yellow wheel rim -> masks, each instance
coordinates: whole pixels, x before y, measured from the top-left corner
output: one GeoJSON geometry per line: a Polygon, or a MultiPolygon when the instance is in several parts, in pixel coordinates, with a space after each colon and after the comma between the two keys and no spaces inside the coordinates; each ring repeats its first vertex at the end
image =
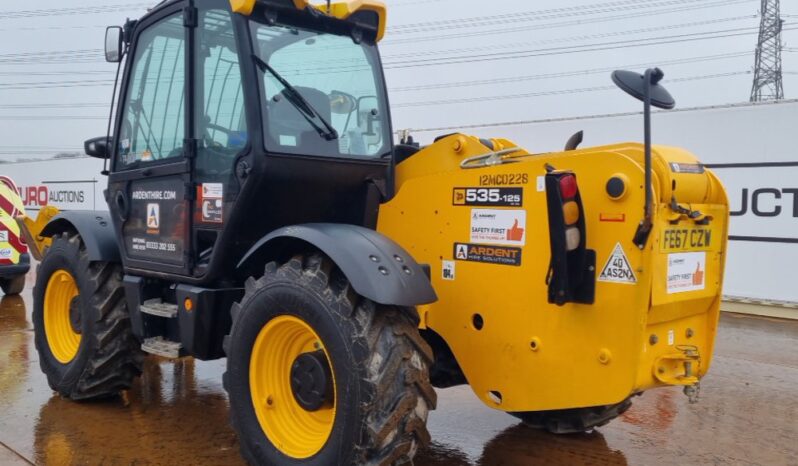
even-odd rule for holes
{"type": "Polygon", "coordinates": [[[62,269],[55,272],[48,281],[44,298],[44,321],[45,333],[49,347],[53,355],[61,364],[68,364],[76,355],[81,341],[81,335],[73,329],[70,317],[70,309],[73,298],[79,294],[75,280],[69,272],[62,269]]]}
{"type": "MultiPolygon", "coordinates": [[[[316,411],[306,411],[295,399],[291,388],[290,379],[291,368],[294,361],[300,354],[323,349],[328,362],[329,355],[315,331],[304,321],[294,316],[282,315],[271,320],[262,328],[257,337],[252,352],[249,371],[250,387],[254,410],[260,425],[270,442],[287,456],[298,459],[308,458],[316,454],[324,447],[331,433],[335,418],[335,402],[316,411]]],[[[336,399],[335,377],[331,366],[333,385],[333,400],[336,399]]]]}

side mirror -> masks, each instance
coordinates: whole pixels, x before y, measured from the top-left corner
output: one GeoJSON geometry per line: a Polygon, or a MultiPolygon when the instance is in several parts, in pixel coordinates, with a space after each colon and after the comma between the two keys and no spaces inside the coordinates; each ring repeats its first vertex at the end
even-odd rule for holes
{"type": "Polygon", "coordinates": [[[646,88],[648,87],[650,101],[650,105],[662,109],[669,110],[675,108],[675,100],[665,88],[660,83],[665,74],[658,68],[653,68],[644,74],[640,74],[635,72],[619,70],[612,73],[612,80],[618,87],[633,97],[641,101],[645,102],[646,98],[646,88]]]}
{"type": "Polygon", "coordinates": [[[86,155],[96,158],[107,159],[109,155],[110,138],[104,136],[93,138],[85,141],[84,146],[86,155]]]}
{"type": "Polygon", "coordinates": [[[107,62],[114,63],[120,62],[122,58],[123,44],[122,40],[123,36],[123,29],[118,26],[111,26],[106,29],[105,44],[105,57],[107,62]]]}

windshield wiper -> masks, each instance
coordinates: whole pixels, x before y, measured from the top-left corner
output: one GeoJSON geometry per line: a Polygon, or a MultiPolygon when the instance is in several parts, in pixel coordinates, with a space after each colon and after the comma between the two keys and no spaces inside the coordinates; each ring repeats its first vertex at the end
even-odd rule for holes
{"type": "Polygon", "coordinates": [[[327,121],[320,114],[293,86],[266,62],[253,53],[252,57],[258,67],[264,72],[269,72],[284,88],[283,93],[288,101],[298,110],[320,135],[328,141],[338,139],[338,134],[334,127],[327,121]]]}

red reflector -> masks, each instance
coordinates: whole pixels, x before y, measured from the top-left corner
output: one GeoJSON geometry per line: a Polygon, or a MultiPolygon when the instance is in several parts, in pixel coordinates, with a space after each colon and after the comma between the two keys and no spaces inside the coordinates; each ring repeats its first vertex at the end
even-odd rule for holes
{"type": "Polygon", "coordinates": [[[563,199],[570,199],[576,196],[577,190],[577,186],[575,176],[571,175],[566,175],[561,177],[559,181],[560,187],[560,192],[563,199]]]}

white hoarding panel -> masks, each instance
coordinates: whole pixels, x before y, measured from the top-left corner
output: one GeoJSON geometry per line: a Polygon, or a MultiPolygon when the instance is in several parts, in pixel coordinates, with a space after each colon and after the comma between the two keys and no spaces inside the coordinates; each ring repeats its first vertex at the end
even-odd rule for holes
{"type": "Polygon", "coordinates": [[[101,175],[103,164],[101,160],[81,157],[73,159],[56,159],[44,161],[0,164],[0,174],[8,176],[15,181],[27,211],[35,213],[43,206],[52,205],[62,210],[108,210],[102,192],[106,188],[107,178],[101,175]]]}

